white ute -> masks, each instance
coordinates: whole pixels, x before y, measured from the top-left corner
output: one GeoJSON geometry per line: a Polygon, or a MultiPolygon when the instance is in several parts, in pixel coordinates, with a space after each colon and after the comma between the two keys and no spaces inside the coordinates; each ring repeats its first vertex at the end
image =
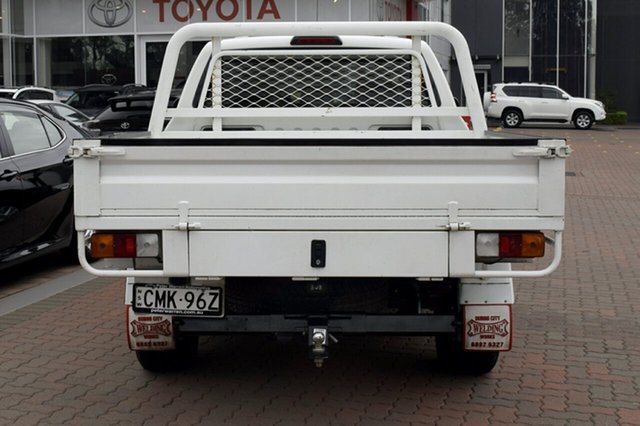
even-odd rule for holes
{"type": "Polygon", "coordinates": [[[352,333],[435,336],[438,358],[447,369],[482,375],[494,368],[500,352],[512,348],[513,278],[537,278],[550,273],[560,264],[564,211],[565,157],[571,152],[564,140],[488,134],[467,44],[459,31],[443,23],[421,22],[297,23],[196,23],[179,29],[168,43],[148,133],[76,141],[70,151],[75,160],[75,213],[82,267],[98,276],[126,277],[126,335],[143,368],[158,371],[184,366],[197,351],[199,336],[229,333],[286,333],[302,335],[317,366],[328,356],[328,346],[352,333]],[[468,106],[457,107],[437,58],[423,39],[430,35],[449,41],[455,51],[468,106]],[[181,46],[193,39],[211,39],[196,59],[176,107],[167,107],[181,46]],[[88,263],[82,241],[86,231],[91,233],[91,256],[111,262],[88,263]],[[541,265],[512,269],[511,265],[540,258],[555,240],[555,245],[541,265]]]}

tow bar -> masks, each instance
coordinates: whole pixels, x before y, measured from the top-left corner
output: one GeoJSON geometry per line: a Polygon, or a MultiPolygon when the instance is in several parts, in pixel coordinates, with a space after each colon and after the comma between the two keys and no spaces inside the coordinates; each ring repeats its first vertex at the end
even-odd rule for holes
{"type": "Polygon", "coordinates": [[[313,360],[317,368],[323,367],[324,360],[328,358],[328,345],[330,339],[333,343],[337,343],[338,341],[334,336],[329,333],[326,326],[310,326],[308,330],[310,352],[310,356],[313,360]]]}

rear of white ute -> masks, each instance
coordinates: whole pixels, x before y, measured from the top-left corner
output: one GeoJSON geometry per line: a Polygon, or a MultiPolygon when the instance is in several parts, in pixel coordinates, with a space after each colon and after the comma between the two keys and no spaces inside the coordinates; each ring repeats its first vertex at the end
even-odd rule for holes
{"type": "Polygon", "coordinates": [[[295,23],[193,24],[180,29],[168,43],[149,130],[142,135],[76,141],[70,153],[75,159],[75,215],[79,236],[92,231],[91,257],[107,260],[89,264],[83,243],[78,245],[83,267],[98,276],[126,277],[127,338],[144,369],[160,371],[183,366],[197,353],[198,336],[234,333],[286,333],[303,335],[313,361],[320,367],[328,356],[328,346],[351,334],[435,336],[439,361],[449,369],[482,375],[494,368],[500,352],[511,350],[513,334],[513,278],[542,277],[559,265],[564,221],[564,161],[570,150],[564,141],[488,134],[467,44],[459,32],[446,24],[426,22],[343,23],[295,23]],[[454,48],[468,105],[458,108],[433,51],[422,39],[429,34],[449,41],[454,48]],[[176,107],[167,107],[181,46],[192,39],[211,39],[195,61],[176,107]],[[511,266],[544,257],[548,259],[526,269],[511,266]]]}

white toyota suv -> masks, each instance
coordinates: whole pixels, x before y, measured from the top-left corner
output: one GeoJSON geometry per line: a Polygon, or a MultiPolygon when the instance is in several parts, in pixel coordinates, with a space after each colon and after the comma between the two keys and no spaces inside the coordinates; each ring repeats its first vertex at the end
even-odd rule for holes
{"type": "Polygon", "coordinates": [[[585,130],[590,128],[594,122],[605,119],[606,115],[603,103],[592,99],[572,97],[564,91],[556,86],[534,83],[502,83],[493,85],[492,91],[484,93],[483,101],[485,112],[488,117],[500,119],[505,127],[519,127],[523,121],[541,121],[572,122],[577,129],[585,130]]]}

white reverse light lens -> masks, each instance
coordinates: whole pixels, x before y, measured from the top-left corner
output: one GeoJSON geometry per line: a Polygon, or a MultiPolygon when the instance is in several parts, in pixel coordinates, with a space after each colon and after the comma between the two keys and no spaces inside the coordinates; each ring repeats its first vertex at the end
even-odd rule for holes
{"type": "Polygon", "coordinates": [[[160,253],[159,240],[158,234],[136,234],[136,257],[158,257],[160,253]]]}
{"type": "Polygon", "coordinates": [[[499,233],[478,233],[476,237],[476,257],[499,257],[499,233]]]}

